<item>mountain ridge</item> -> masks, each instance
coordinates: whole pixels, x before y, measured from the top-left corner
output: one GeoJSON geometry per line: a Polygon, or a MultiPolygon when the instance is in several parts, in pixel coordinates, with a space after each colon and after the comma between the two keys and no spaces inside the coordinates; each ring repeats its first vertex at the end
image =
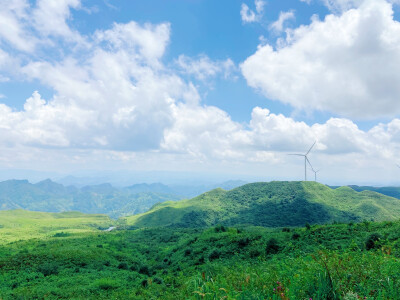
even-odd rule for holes
{"type": "Polygon", "coordinates": [[[126,217],[127,223],[133,226],[144,227],[167,226],[185,227],[208,226],[219,224],[231,226],[241,224],[272,227],[287,226],[302,226],[306,223],[315,224],[334,222],[356,222],[364,220],[374,220],[378,221],[391,220],[400,218],[400,199],[390,197],[371,191],[357,192],[347,186],[336,189],[332,189],[325,185],[313,182],[294,182],[274,181],[267,183],[252,183],[227,191],[216,189],[190,199],[173,202],[165,202],[155,206],[149,211],[139,215],[126,217]]]}

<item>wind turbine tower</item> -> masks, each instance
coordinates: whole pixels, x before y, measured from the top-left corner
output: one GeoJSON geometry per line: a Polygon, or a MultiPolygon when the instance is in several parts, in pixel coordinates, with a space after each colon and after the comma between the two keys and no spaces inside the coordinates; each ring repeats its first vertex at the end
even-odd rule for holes
{"type": "Polygon", "coordinates": [[[313,170],[315,177],[315,182],[317,182],[317,174],[321,169],[317,170],[313,170]]]}
{"type": "Polygon", "coordinates": [[[293,154],[288,154],[290,155],[299,156],[303,156],[304,158],[304,169],[305,181],[307,181],[307,162],[309,163],[311,167],[312,167],[307,156],[310,152],[316,143],[316,140],[313,144],[305,154],[297,154],[299,153],[293,154]]]}

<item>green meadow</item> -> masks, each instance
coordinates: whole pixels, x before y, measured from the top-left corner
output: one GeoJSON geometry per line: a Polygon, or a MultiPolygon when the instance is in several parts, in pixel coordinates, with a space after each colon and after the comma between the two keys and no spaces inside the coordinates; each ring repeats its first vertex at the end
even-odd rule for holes
{"type": "Polygon", "coordinates": [[[11,242],[35,238],[42,239],[48,238],[55,234],[62,232],[69,233],[82,233],[95,232],[99,230],[99,228],[108,228],[116,222],[104,215],[86,214],[78,212],[50,213],[40,212],[35,212],[23,210],[14,210],[10,211],[0,211],[0,246],[11,242]]]}

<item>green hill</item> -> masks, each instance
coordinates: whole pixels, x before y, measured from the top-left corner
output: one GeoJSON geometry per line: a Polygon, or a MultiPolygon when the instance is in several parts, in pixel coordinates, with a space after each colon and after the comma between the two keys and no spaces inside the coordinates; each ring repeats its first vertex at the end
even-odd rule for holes
{"type": "Polygon", "coordinates": [[[364,186],[350,185],[351,188],[358,192],[366,190],[378,192],[378,193],[383,194],[388,196],[393,197],[400,199],[400,187],[382,187],[364,186]]]}
{"type": "Polygon", "coordinates": [[[126,218],[127,224],[140,227],[168,226],[183,227],[202,227],[220,224],[229,226],[243,224],[272,227],[293,226],[302,226],[306,223],[317,224],[332,222],[355,222],[365,220],[374,220],[378,221],[400,219],[400,200],[370,191],[355,192],[351,187],[343,187],[332,189],[324,185],[313,182],[264,182],[247,184],[229,191],[218,189],[210,191],[192,199],[174,202],[170,201],[155,205],[150,211],[139,215],[131,216],[126,218]]]}

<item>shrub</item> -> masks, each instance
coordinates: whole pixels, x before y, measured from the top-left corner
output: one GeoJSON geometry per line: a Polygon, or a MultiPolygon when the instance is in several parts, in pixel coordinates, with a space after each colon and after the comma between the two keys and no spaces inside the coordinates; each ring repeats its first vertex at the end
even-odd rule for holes
{"type": "Polygon", "coordinates": [[[153,280],[154,283],[159,284],[163,284],[164,283],[162,278],[158,277],[154,277],[153,280]]]}
{"type": "Polygon", "coordinates": [[[297,240],[301,237],[300,234],[295,232],[294,234],[293,232],[292,239],[293,240],[297,240]]]}
{"type": "Polygon", "coordinates": [[[104,278],[100,279],[95,282],[99,289],[105,290],[109,290],[118,288],[118,284],[117,281],[107,278],[104,278]]]}
{"type": "Polygon", "coordinates": [[[138,272],[139,270],[139,266],[136,264],[134,264],[130,266],[132,267],[128,268],[132,271],[138,272]]]}
{"type": "Polygon", "coordinates": [[[260,251],[256,249],[252,249],[249,253],[250,258],[254,258],[260,256],[261,254],[261,252],[260,251]]]}
{"type": "Polygon", "coordinates": [[[192,249],[189,248],[184,251],[184,255],[185,257],[189,256],[192,252],[192,249]]]}
{"type": "Polygon", "coordinates": [[[122,262],[118,265],[118,269],[128,270],[128,264],[126,262],[122,262]]]}
{"type": "Polygon", "coordinates": [[[139,268],[139,273],[145,275],[150,276],[150,270],[148,266],[144,265],[139,268]]]}
{"type": "Polygon", "coordinates": [[[305,228],[308,230],[312,229],[311,228],[311,226],[308,222],[305,224],[305,228]]]}
{"type": "Polygon", "coordinates": [[[214,228],[215,232],[226,232],[226,228],[222,225],[219,225],[214,228]]]}
{"type": "Polygon", "coordinates": [[[266,248],[266,255],[275,254],[279,252],[280,248],[280,247],[277,240],[274,238],[270,238],[267,243],[266,248]]]}
{"type": "Polygon", "coordinates": [[[148,285],[148,280],[143,280],[141,283],[142,287],[147,287],[148,285]]]}
{"type": "Polygon", "coordinates": [[[110,261],[106,261],[102,264],[105,266],[111,266],[111,262],[110,261]]]}
{"type": "Polygon", "coordinates": [[[291,231],[290,228],[286,227],[284,227],[283,229],[282,227],[282,232],[290,232],[291,231]]]}
{"type": "Polygon", "coordinates": [[[53,275],[57,275],[58,273],[58,266],[57,264],[53,262],[48,262],[50,263],[45,263],[41,265],[38,267],[38,271],[42,273],[45,276],[53,275]]]}
{"type": "Polygon", "coordinates": [[[372,233],[367,239],[365,243],[365,246],[366,250],[370,250],[376,248],[378,243],[377,242],[383,237],[378,233],[372,233]]]}
{"type": "Polygon", "coordinates": [[[238,244],[239,248],[243,248],[247,246],[250,242],[249,238],[247,237],[245,238],[243,238],[238,241],[238,244]]]}
{"type": "Polygon", "coordinates": [[[219,250],[215,249],[209,254],[209,256],[208,257],[210,261],[220,258],[221,254],[221,252],[219,250]]]}
{"type": "Polygon", "coordinates": [[[63,232],[59,232],[57,233],[56,233],[52,236],[55,237],[67,237],[71,235],[68,233],[63,232]]]}

